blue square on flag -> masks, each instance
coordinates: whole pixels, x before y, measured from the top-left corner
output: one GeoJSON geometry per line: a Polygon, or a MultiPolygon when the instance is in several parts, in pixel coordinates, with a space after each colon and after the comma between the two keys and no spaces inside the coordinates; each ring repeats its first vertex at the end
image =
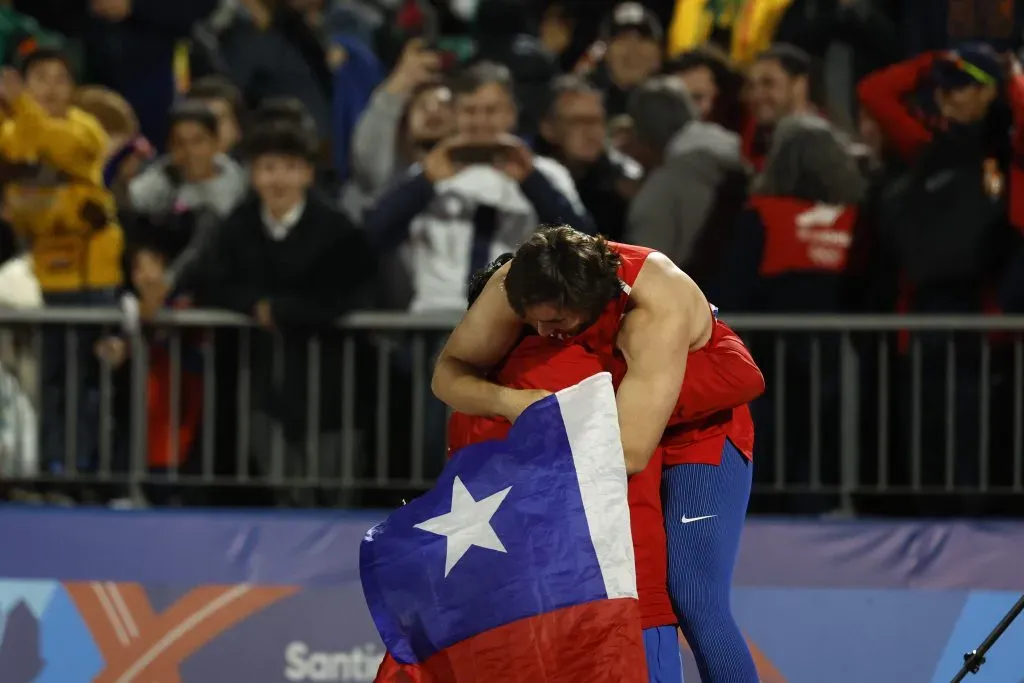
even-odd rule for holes
{"type": "Polygon", "coordinates": [[[418,663],[455,644],[510,623],[591,602],[636,597],[636,580],[627,501],[627,483],[611,378],[602,373],[534,404],[520,416],[506,439],[475,444],[454,454],[432,490],[401,508],[368,532],[361,546],[360,569],[364,592],[372,617],[390,654],[400,663],[418,663]]]}

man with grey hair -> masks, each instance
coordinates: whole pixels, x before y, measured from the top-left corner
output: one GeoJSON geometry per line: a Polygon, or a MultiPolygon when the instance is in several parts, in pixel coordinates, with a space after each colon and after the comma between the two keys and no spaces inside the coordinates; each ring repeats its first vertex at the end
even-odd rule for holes
{"type": "Polygon", "coordinates": [[[745,198],[749,172],[741,157],[739,136],[716,124],[700,121],[697,110],[684,86],[676,79],[660,77],[648,81],[635,90],[630,98],[629,112],[634,124],[633,138],[626,151],[649,171],[647,177],[628,211],[626,242],[656,249],[668,256],[700,284],[717,262],[721,248],[727,241],[731,225],[745,198]]]}

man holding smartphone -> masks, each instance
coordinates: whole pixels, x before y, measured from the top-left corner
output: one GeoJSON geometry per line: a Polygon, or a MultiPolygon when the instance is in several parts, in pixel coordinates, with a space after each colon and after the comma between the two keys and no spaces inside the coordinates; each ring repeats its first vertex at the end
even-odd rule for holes
{"type": "Polygon", "coordinates": [[[507,67],[482,61],[454,74],[449,83],[455,114],[455,134],[441,141],[410,173],[385,192],[366,216],[366,227],[382,250],[392,250],[408,244],[415,293],[411,307],[414,312],[465,310],[467,277],[501,254],[514,249],[535,231],[539,224],[565,222],[584,232],[593,232],[593,224],[581,202],[569,172],[555,160],[534,155],[525,142],[514,136],[518,115],[512,80],[507,67]]]}
{"type": "MultiPolygon", "coordinates": [[[[510,70],[494,62],[480,62],[455,72],[446,80],[452,97],[456,132],[440,141],[424,159],[379,196],[377,202],[365,215],[364,227],[385,258],[393,252],[409,266],[412,294],[409,310],[416,313],[464,312],[467,302],[468,278],[502,253],[513,251],[535,233],[539,225],[564,222],[583,232],[593,233],[593,224],[582,204],[569,171],[555,160],[534,154],[522,140],[514,136],[518,122],[518,112],[510,70]]],[[[443,462],[446,407],[433,396],[426,396],[424,453],[430,454],[427,471],[439,470],[443,462]]],[[[428,353],[438,354],[447,335],[438,335],[428,353]]]]}

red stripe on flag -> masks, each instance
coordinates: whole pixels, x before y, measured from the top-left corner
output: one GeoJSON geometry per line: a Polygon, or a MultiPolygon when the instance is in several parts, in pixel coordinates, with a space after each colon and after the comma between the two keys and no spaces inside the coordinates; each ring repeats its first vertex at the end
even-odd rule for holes
{"type": "Polygon", "coordinates": [[[375,683],[540,683],[646,683],[648,678],[638,602],[632,598],[597,601],[565,608],[489,630],[445,649],[418,665],[401,665],[387,654],[379,669],[375,683]]]}

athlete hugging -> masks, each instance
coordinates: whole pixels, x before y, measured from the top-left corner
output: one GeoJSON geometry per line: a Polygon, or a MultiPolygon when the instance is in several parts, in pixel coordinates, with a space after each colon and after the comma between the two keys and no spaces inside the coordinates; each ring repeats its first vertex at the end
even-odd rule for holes
{"type": "Polygon", "coordinates": [[[432,382],[434,393],[455,411],[448,429],[452,450],[486,439],[503,437],[514,421],[531,403],[602,371],[609,371],[615,383],[621,435],[629,482],[628,491],[640,603],[651,683],[680,683],[682,671],[676,626],[680,626],[694,654],[703,683],[758,683],[758,676],[750,652],[731,612],[730,586],[751,486],[754,429],[747,404],[764,392],[764,379],[739,337],[721,321],[696,284],[664,255],[646,248],[609,242],[562,226],[542,228],[514,254],[499,258],[470,282],[470,307],[439,356],[432,382]]]}

